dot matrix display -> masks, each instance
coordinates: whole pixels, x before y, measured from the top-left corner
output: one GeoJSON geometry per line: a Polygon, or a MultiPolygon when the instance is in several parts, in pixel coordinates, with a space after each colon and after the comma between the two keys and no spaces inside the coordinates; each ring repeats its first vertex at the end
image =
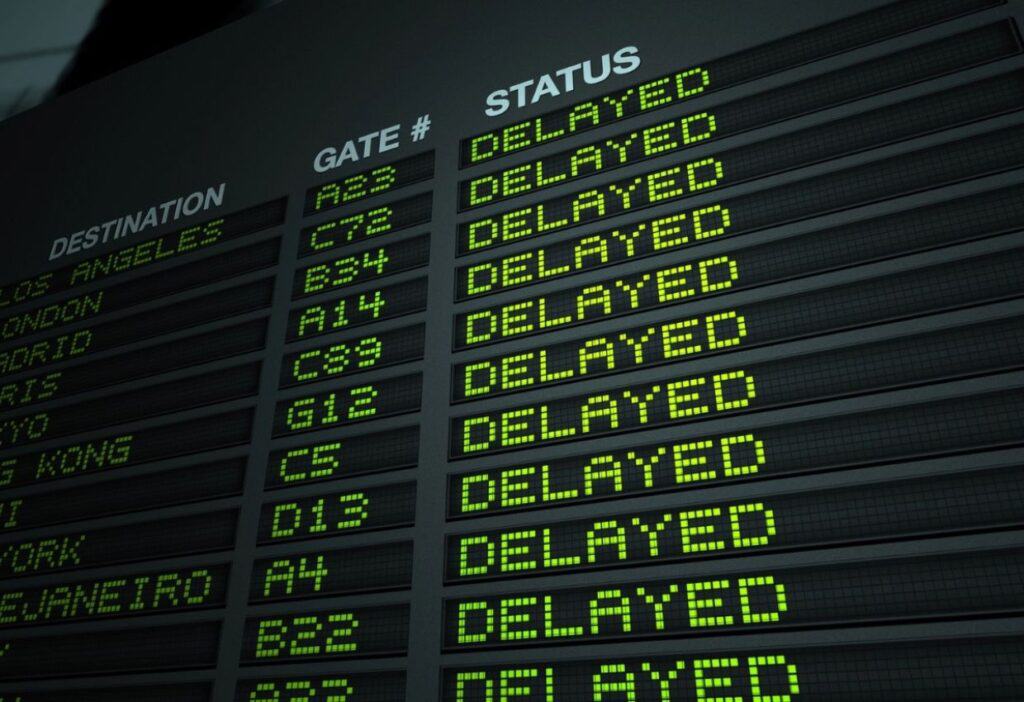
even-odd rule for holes
{"type": "MultiPolygon", "coordinates": [[[[190,254],[267,229],[284,221],[286,200],[282,198],[238,212],[187,227],[104,255],[91,258],[11,284],[0,287],[0,309],[71,290],[77,287],[135,270],[164,260],[190,254]]],[[[205,266],[201,263],[194,268],[201,269],[205,266]]]]}
{"type": "Polygon", "coordinates": [[[65,397],[211,361],[260,350],[264,347],[266,339],[266,319],[259,319],[213,332],[209,332],[167,342],[154,344],[138,350],[125,352],[113,357],[73,364],[61,369],[0,383],[0,410],[15,409],[65,397]]]}
{"type": "Polygon", "coordinates": [[[455,349],[460,350],[474,346],[580,324],[597,319],[632,313],[651,308],[698,299],[715,293],[742,287],[744,278],[739,262],[729,255],[718,255],[688,262],[669,265],[600,282],[564,289],[542,296],[459,314],[455,321],[455,349]]]}
{"type": "Polygon", "coordinates": [[[294,309],[289,315],[286,341],[291,342],[340,331],[422,311],[426,308],[426,277],[329,299],[322,302],[294,309]]]}
{"type": "Polygon", "coordinates": [[[425,327],[421,324],[377,333],[368,333],[346,338],[330,344],[292,353],[285,356],[282,362],[280,386],[286,387],[330,379],[417,360],[423,357],[425,338],[425,327]]]}
{"type": "Polygon", "coordinates": [[[176,267],[48,305],[35,308],[0,319],[0,340],[9,341],[43,331],[58,329],[76,322],[111,313],[199,286],[216,283],[277,265],[280,239],[276,238],[243,249],[216,256],[194,263],[186,263],[176,267]]]}
{"type": "Polygon", "coordinates": [[[262,309],[270,305],[273,291],[272,277],[148,311],[91,326],[0,350],[0,378],[26,370],[37,370],[57,363],[108,350],[116,347],[262,309]]]}
{"type": "Polygon", "coordinates": [[[407,605],[391,605],[383,607],[353,608],[340,608],[304,613],[257,617],[246,620],[241,659],[243,665],[274,663],[290,663],[303,660],[353,658],[391,654],[405,654],[409,624],[409,610],[407,605]]]}
{"type": "Polygon", "coordinates": [[[211,685],[204,683],[165,685],[150,687],[130,687],[108,688],[93,687],[70,691],[18,693],[1,693],[0,702],[137,702],[142,699],[151,702],[205,702],[209,700],[211,685]]]}
{"type": "Polygon", "coordinates": [[[523,194],[569,182],[588,175],[650,158],[663,153],[671,153],[710,139],[719,133],[718,118],[712,112],[704,111],[660,123],[641,130],[617,135],[612,138],[582,146],[572,151],[564,152],[461,182],[459,192],[459,208],[465,210],[515,198],[523,194]]]}
{"type": "Polygon", "coordinates": [[[1024,316],[971,325],[751,364],[741,364],[729,359],[722,369],[715,368],[699,374],[677,373],[659,382],[614,388],[598,392],[461,416],[451,421],[450,457],[457,458],[581,439],[666,424],[678,424],[851,394],[1011,369],[1019,366],[1024,338],[1024,316]]]}
{"type": "Polygon", "coordinates": [[[143,615],[178,610],[224,606],[229,566],[222,564],[141,573],[130,573],[118,576],[39,587],[0,591],[0,627],[13,627],[55,623],[71,620],[143,615]]]}
{"type": "Polygon", "coordinates": [[[5,453],[0,460],[0,487],[12,487],[54,480],[62,480],[88,474],[108,471],[209,450],[242,444],[248,441],[252,424],[252,410],[247,410],[225,413],[133,431],[106,434],[94,439],[85,439],[43,449],[9,455],[5,453]]]}
{"type": "Polygon", "coordinates": [[[122,475],[114,480],[83,486],[66,487],[37,494],[0,501],[0,533],[109,515],[147,510],[160,507],[242,494],[246,466],[243,459],[230,459],[214,463],[207,463],[140,475],[122,475]]]}
{"type": "Polygon", "coordinates": [[[1024,490],[1019,466],[992,470],[795,493],[766,494],[740,501],[708,502],[695,495],[682,497],[680,508],[607,514],[590,519],[534,524],[522,527],[447,535],[445,578],[451,582],[524,576],[652,563],[764,553],[780,550],[804,549],[877,540],[893,540],[924,534],[952,533],[1020,524],[1024,513],[1018,499],[1024,490]]]}
{"type": "MultiPolygon", "coordinates": [[[[735,234],[803,219],[858,205],[865,204],[1017,167],[1022,159],[1022,148],[1015,136],[1017,128],[1011,127],[887,158],[753,193],[726,199],[718,203],[730,211],[730,231],[735,234]]],[[[512,211],[512,216],[492,217],[460,225],[459,254],[463,255],[552,232],[573,225],[626,213],[639,207],[636,193],[648,193],[653,182],[657,196],[673,192],[669,185],[679,179],[681,173],[669,168],[642,175],[640,184],[630,192],[629,207],[624,207],[625,198],[606,199],[602,192],[615,193],[610,186],[627,187],[633,180],[612,183],[588,198],[588,207],[576,211],[577,221],[569,222],[569,210],[554,212],[554,201],[512,211]]],[[[667,204],[678,198],[664,197],[657,201],[667,204]]],[[[572,207],[568,200],[555,199],[565,207],[572,207]]]]}
{"type": "Polygon", "coordinates": [[[455,473],[449,476],[448,518],[485,516],[492,513],[533,509],[622,496],[705,487],[714,484],[771,478],[788,474],[831,470],[1022,443],[1018,418],[1024,410],[1024,394],[1015,390],[785,424],[768,423],[731,433],[707,434],[699,428],[680,428],[678,440],[643,444],[624,449],[592,452],[561,459],[519,463],[455,473]]]}
{"type": "MultiPolygon", "coordinates": [[[[518,352],[492,356],[454,366],[452,400],[458,402],[627,371],[637,368],[757,347],[767,344],[1001,299],[1020,293],[1018,281],[1024,272],[1024,249],[1013,250],[960,260],[859,282],[745,304],[721,306],[701,314],[675,316],[666,320],[518,352]]],[[[751,268],[772,263],[770,259],[751,257],[751,268]]]]}
{"type": "Polygon", "coordinates": [[[163,414],[252,395],[257,391],[260,366],[257,362],[210,373],[153,385],[141,390],[125,392],[95,400],[89,400],[57,409],[47,410],[0,419],[0,447],[8,448],[131,421],[136,419],[163,414]]]}
{"type": "Polygon", "coordinates": [[[220,623],[207,621],[169,626],[127,629],[98,632],[12,638],[5,638],[0,644],[4,654],[0,658],[0,679],[7,680],[64,677],[71,675],[93,675],[101,673],[188,668],[207,668],[215,666],[220,628],[220,623]]]}
{"type": "Polygon", "coordinates": [[[800,568],[754,567],[746,571],[666,580],[617,581],[587,588],[518,592],[499,595],[448,599],[445,604],[445,649],[452,649],[539,645],[661,636],[683,637],[736,631],[812,626],[836,626],[872,620],[914,619],[940,615],[986,614],[994,610],[1010,611],[1024,609],[1024,593],[1017,585],[1024,576],[1024,551],[1017,549],[851,563],[800,568]]]}
{"type": "Polygon", "coordinates": [[[328,677],[298,677],[279,679],[255,679],[242,681],[238,687],[234,698],[234,702],[277,702],[285,700],[292,702],[388,702],[404,698],[406,685],[405,671],[386,671],[377,673],[337,673],[328,677]]]}
{"type": "MultiPolygon", "coordinates": [[[[917,98],[752,144],[675,162],[631,178],[602,184],[579,192],[459,224],[460,252],[469,252],[505,241],[555,231],[662,203],[681,199],[722,186],[733,185],[772,174],[1019,109],[1024,88],[1019,75],[1011,75],[1008,79],[991,84],[979,83],[917,98]]],[[[649,142],[637,158],[647,158],[658,145],[649,142]]],[[[584,156],[591,165],[601,158],[599,153],[584,156]]],[[[516,180],[511,188],[529,188],[516,180]]]]}
{"type": "Polygon", "coordinates": [[[250,602],[274,601],[407,588],[411,586],[413,547],[411,540],[342,550],[312,552],[259,560],[255,563],[250,593],[250,602]]]}
{"type": "MultiPolygon", "coordinates": [[[[683,150],[691,146],[767,125],[782,120],[941,74],[1012,55],[1020,51],[1018,39],[1009,23],[1003,23],[886,57],[878,61],[845,69],[794,85],[704,109],[636,130],[618,133],[579,147],[462,181],[459,187],[459,207],[464,210],[502,201],[633,163],[683,150]],[[962,64],[951,63],[955,56],[962,64]]],[[[967,100],[973,99],[966,93],[988,97],[1005,90],[1008,96],[1020,90],[1019,79],[1005,75],[956,90],[967,100]]],[[[1012,102],[1008,101],[1002,109],[1013,109],[1012,102]]]]}
{"type": "Polygon", "coordinates": [[[885,39],[906,32],[999,4],[999,0],[944,1],[929,3],[919,0],[895,8],[889,6],[847,17],[838,21],[709,61],[702,66],[692,67],[530,119],[463,140],[461,144],[461,165],[465,167],[590,129],[602,126],[710,92],[736,85],[885,39]]]}
{"type": "Polygon", "coordinates": [[[386,203],[361,211],[343,215],[303,229],[300,234],[299,257],[305,257],[378,238],[400,230],[430,222],[432,210],[432,197],[430,192],[400,200],[386,203]]]}
{"type": "Polygon", "coordinates": [[[304,211],[306,215],[342,206],[385,193],[428,179],[434,175],[434,152],[429,151],[363,171],[308,189],[305,196],[304,211]]]}
{"type": "Polygon", "coordinates": [[[346,287],[370,280],[382,278],[402,271],[425,266],[429,259],[429,235],[423,235],[385,246],[363,250],[300,269],[295,276],[292,296],[296,299],[346,287]]]}
{"type": "Polygon", "coordinates": [[[392,245],[354,253],[300,269],[295,275],[295,283],[292,289],[292,298],[300,298],[349,287],[366,280],[371,280],[414,268],[425,266],[430,258],[430,235],[424,234],[392,245]]]}
{"type": "Polygon", "coordinates": [[[731,212],[719,204],[693,209],[682,208],[666,216],[650,219],[615,229],[587,234],[567,241],[487,260],[457,269],[456,302],[550,280],[624,261],[694,245],[730,235],[731,212]]]}
{"type": "Polygon", "coordinates": [[[234,545],[237,510],[232,509],[140,523],[128,526],[76,530],[52,536],[0,542],[0,580],[51,572],[61,571],[180,555],[232,549],[234,545]]]}
{"type": "MultiPolygon", "coordinates": [[[[758,261],[770,261],[784,271],[787,261],[802,271],[817,272],[1015,230],[1024,212],[1024,187],[1012,186],[931,205],[800,234],[766,243],[738,240],[733,247],[757,251],[758,261]]],[[[672,252],[707,243],[714,243],[733,234],[732,211],[718,204],[696,209],[678,208],[661,217],[639,221],[614,229],[591,233],[547,245],[457,268],[456,302],[559,278],[660,253],[672,252]]]]}
{"type": "Polygon", "coordinates": [[[343,386],[331,391],[300,397],[279,402],[275,411],[274,426],[274,435],[278,436],[361,422],[419,410],[422,384],[422,375],[416,374],[355,385],[343,386]]]}
{"type": "Polygon", "coordinates": [[[768,701],[862,702],[867,699],[884,701],[956,699],[977,702],[1014,699],[1024,682],[1024,645],[1019,636],[995,638],[882,641],[859,645],[771,646],[756,649],[709,647],[699,654],[655,655],[645,658],[609,655],[593,660],[524,660],[508,665],[446,668],[443,678],[442,702],[497,702],[502,691],[524,702],[593,702],[611,697],[659,702],[693,702],[714,700],[713,695],[735,699],[768,701]]]}
{"type": "Polygon", "coordinates": [[[328,480],[335,480],[364,474],[410,467],[414,466],[418,457],[419,437],[418,427],[408,427],[401,429],[334,439],[327,439],[303,444],[272,452],[270,456],[266,482],[267,489],[284,487],[328,480]]]}
{"type": "Polygon", "coordinates": [[[258,542],[263,543],[334,536],[339,534],[411,525],[415,517],[415,483],[402,483],[371,488],[336,491],[321,495],[271,503],[263,505],[258,532],[258,542]]]}

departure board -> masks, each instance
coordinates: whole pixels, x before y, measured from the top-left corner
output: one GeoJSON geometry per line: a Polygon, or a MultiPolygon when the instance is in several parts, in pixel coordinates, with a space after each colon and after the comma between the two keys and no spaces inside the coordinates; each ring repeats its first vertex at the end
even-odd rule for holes
{"type": "Polygon", "coordinates": [[[1024,690],[1024,0],[873,0],[762,2],[437,3],[289,0],[0,124],[3,257],[0,261],[0,702],[1021,702],[1024,690]]]}

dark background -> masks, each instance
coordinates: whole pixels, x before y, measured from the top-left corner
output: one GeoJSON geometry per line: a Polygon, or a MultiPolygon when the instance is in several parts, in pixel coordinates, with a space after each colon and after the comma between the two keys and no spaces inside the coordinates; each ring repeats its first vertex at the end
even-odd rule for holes
{"type": "MultiPolygon", "coordinates": [[[[394,377],[422,370],[425,376],[419,468],[346,481],[345,486],[374,486],[412,477],[418,481],[417,523],[411,529],[322,539],[314,547],[322,550],[415,538],[414,591],[343,598],[353,606],[411,601],[411,657],[326,664],[295,664],[259,671],[276,675],[408,668],[411,700],[432,699],[441,665],[540,660],[571,653],[573,657],[691,652],[734,643],[728,637],[579,647],[566,651],[495,652],[444,656],[440,654],[441,597],[514,590],[509,581],[443,589],[441,548],[445,532],[648,509],[673,503],[671,494],[568,507],[544,515],[519,513],[450,526],[443,520],[447,471],[510,463],[502,455],[449,466],[446,457],[449,415],[448,400],[459,139],[882,4],[877,1],[790,0],[783,5],[756,0],[646,1],[628,9],[612,0],[510,3],[292,0],[232,24],[0,123],[0,217],[4,256],[0,257],[0,281],[14,281],[56,266],[46,261],[53,238],[226,180],[224,214],[287,194],[290,198],[269,338],[252,443],[247,449],[206,453],[204,461],[247,454],[250,462],[244,497],[160,510],[162,516],[185,515],[240,503],[242,511],[227,611],[150,616],[145,624],[224,620],[217,671],[102,677],[88,685],[214,680],[216,701],[230,700],[236,680],[243,619],[257,612],[297,612],[328,607],[334,600],[246,607],[264,475],[270,449],[303,441],[271,441],[271,426],[299,230],[332,215],[302,220],[302,195],[312,185],[432,148],[438,155],[435,180],[402,190],[402,197],[434,190],[434,223],[404,234],[433,233],[427,312],[376,326],[387,330],[425,320],[428,330],[425,361],[368,374],[365,379],[394,377]],[[493,90],[632,44],[640,48],[640,70],[491,119],[483,114],[485,96],[493,90]],[[402,148],[326,174],[314,173],[311,160],[320,149],[401,122],[402,148]],[[410,144],[407,130],[419,115],[428,113],[434,124],[426,141],[410,144]]],[[[747,95],[1007,16],[1024,14],[1024,2],[996,8],[724,91],[714,101],[747,95]]],[[[877,640],[892,635],[1003,631],[998,624],[952,624],[747,636],[749,646],[877,640]]],[[[986,464],[992,457],[970,457],[852,473],[786,479],[755,487],[765,491],[830,486],[986,464]]],[[[720,151],[926,91],[911,88],[772,126],[694,150],[693,154],[720,151]]],[[[892,398],[884,394],[779,412],[779,418],[795,420],[889,405],[892,398]]],[[[1018,171],[913,196],[905,201],[922,204],[1024,180],[1018,171]]],[[[514,586],[532,590],[629,579],[628,570],[611,573],[538,578],[514,586]]],[[[723,190],[722,198],[834,169],[834,162],[723,190]]],[[[842,160],[844,166],[940,142],[945,137],[932,135],[842,160]]],[[[886,210],[884,204],[784,228],[786,232],[840,223],[886,210]]],[[[409,424],[408,416],[330,432],[324,436],[356,435],[409,424]]],[[[517,453],[515,461],[579,454],[579,443],[517,453]]],[[[827,564],[836,556],[822,551],[772,558],[777,564],[827,564]]],[[[916,553],[914,543],[856,549],[863,557],[916,553]]],[[[134,620],[48,627],[48,632],[141,626],[134,620]]],[[[597,133],[531,150],[533,158],[592,140],[597,133]]],[[[709,435],[745,424],[743,418],[708,421],[701,430],[709,435]]],[[[1022,121],[1019,114],[960,129],[968,134],[1022,121]]],[[[640,372],[604,381],[602,387],[643,382],[659,372],[640,372]]],[[[926,387],[900,393],[901,399],[938,398],[950,390],[926,387]]],[[[750,486],[707,490],[706,501],[749,494],[750,486]]],[[[950,539],[951,549],[1001,543],[999,537],[950,539]]],[[[977,78],[1024,64],[1021,57],[972,71],[977,78]]],[[[590,441],[587,451],[629,444],[629,435],[590,441]]],[[[678,566],[643,567],[644,580],[679,574],[678,566]]],[[[656,166],[643,162],[616,170],[614,180],[645,172],[656,166]]],[[[657,111],[628,121],[630,129],[667,118],[657,111]]],[[[929,82],[928,91],[960,84],[964,75],[929,82]]],[[[688,576],[716,572],[714,562],[687,567],[688,576]]],[[[532,286],[530,296],[563,287],[566,280],[532,286]]],[[[97,520],[98,525],[129,524],[140,514],[97,520]]],[[[588,325],[586,334],[625,325],[621,320],[588,325]]],[[[636,315],[632,325],[666,317],[664,311],[636,315]]],[[[510,403],[506,398],[474,404],[475,412],[510,403]]],[[[503,345],[503,352],[536,345],[536,338],[503,345]]],[[[750,352],[751,363],[773,357],[773,348],[750,352]]],[[[69,684],[50,682],[5,687],[50,689],[69,684]]],[[[596,384],[586,380],[561,394],[581,394],[596,384]]],[[[649,442],[672,437],[673,429],[650,432],[649,442]]],[[[797,292],[809,286],[798,280],[775,289],[797,292]]],[[[323,485],[296,490],[298,496],[326,492],[323,485]]],[[[579,183],[545,193],[544,198],[584,187],[579,183]]],[[[388,284],[417,277],[421,270],[389,278],[388,284]]],[[[851,272],[835,272],[830,281],[853,280],[851,272]]],[[[210,365],[211,370],[240,362],[233,358],[210,365]]],[[[94,249],[57,265],[109,250],[94,249]]],[[[225,404],[222,409],[250,406],[245,400],[225,404]]],[[[936,262],[951,254],[939,251],[928,255],[936,262]]],[[[962,387],[983,390],[985,380],[962,387]]],[[[606,269],[587,279],[612,277],[606,269]]],[[[155,230],[123,242],[150,238],[155,230]]]]}

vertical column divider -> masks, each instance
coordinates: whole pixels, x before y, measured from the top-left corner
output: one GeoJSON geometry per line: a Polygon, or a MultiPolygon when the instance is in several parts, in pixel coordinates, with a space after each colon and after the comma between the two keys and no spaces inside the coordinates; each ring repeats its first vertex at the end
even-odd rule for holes
{"type": "Polygon", "coordinates": [[[429,270],[423,374],[424,380],[421,405],[420,448],[417,475],[416,523],[414,529],[414,559],[410,606],[410,627],[406,701],[428,702],[439,697],[442,632],[441,609],[447,478],[447,449],[450,375],[451,321],[453,306],[455,239],[455,185],[458,173],[456,149],[449,146],[457,140],[440,128],[430,133],[435,145],[434,195],[431,226],[431,260],[429,270]]]}
{"type": "Polygon", "coordinates": [[[256,548],[257,532],[272,431],[273,416],[284,348],[292,281],[296,267],[298,234],[302,217],[302,199],[289,195],[285,219],[282,225],[282,242],[278,261],[271,313],[268,319],[267,337],[250,442],[244,490],[241,501],[224,617],[219,645],[218,660],[211,699],[215,702],[232,702],[239,673],[244,623],[248,613],[248,596],[256,548]]]}

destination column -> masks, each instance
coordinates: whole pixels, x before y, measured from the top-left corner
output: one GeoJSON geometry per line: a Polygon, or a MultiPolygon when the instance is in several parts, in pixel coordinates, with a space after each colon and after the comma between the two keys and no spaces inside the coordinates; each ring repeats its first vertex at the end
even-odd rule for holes
{"type": "Polygon", "coordinates": [[[265,347],[274,274],[279,257],[285,201],[280,199],[206,219],[126,246],[4,286],[0,304],[4,340],[0,345],[0,422],[4,427],[0,458],[0,616],[2,697],[39,702],[137,700],[200,702],[208,701],[231,578],[231,557],[247,469],[246,458],[265,347]],[[183,671],[172,685],[159,675],[169,670],[183,671]],[[62,692],[51,691],[58,676],[62,692]]]}

